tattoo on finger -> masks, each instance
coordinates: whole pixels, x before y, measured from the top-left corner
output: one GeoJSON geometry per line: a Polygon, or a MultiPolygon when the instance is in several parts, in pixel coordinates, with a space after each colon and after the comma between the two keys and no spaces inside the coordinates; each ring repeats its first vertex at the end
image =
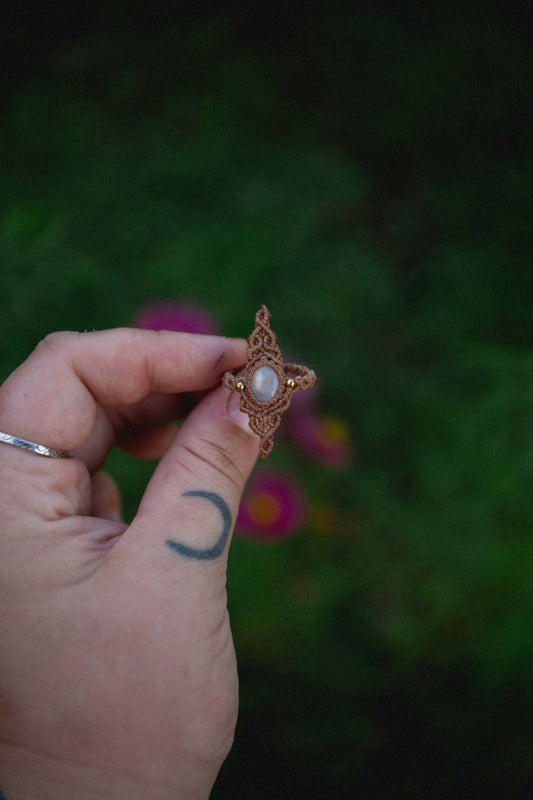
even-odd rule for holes
{"type": "Polygon", "coordinates": [[[206,548],[195,548],[177,541],[170,539],[165,542],[173,551],[186,558],[198,560],[212,560],[221,556],[224,551],[232,526],[232,517],[227,503],[217,494],[213,492],[196,490],[184,492],[182,497],[192,497],[204,499],[208,501],[214,505],[220,513],[222,520],[222,530],[214,544],[206,548]]]}

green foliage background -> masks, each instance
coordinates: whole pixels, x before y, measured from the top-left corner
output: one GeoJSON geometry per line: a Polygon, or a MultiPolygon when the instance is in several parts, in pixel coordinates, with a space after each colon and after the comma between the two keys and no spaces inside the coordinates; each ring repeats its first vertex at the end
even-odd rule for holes
{"type": "MultiPolygon", "coordinates": [[[[296,537],[273,546],[237,539],[232,546],[228,591],[241,674],[241,714],[235,747],[215,787],[214,800],[388,798],[529,797],[533,786],[533,492],[533,396],[531,224],[532,131],[528,111],[532,61],[517,18],[476,2],[458,15],[456,3],[413,14],[408,7],[311,3],[303,16],[287,7],[277,15],[259,3],[172,16],[159,23],[126,25],[131,4],[115,1],[106,24],[51,47],[30,74],[5,91],[0,141],[0,366],[3,379],[50,329],[95,329],[129,324],[143,303],[162,298],[191,299],[214,311],[227,335],[248,335],[258,304],[267,303],[284,350],[302,357],[320,376],[323,408],[349,422],[357,456],[352,468],[332,473],[281,443],[270,461],[302,478],[311,507],[329,505],[334,521],[327,531],[312,523],[296,537]]],[[[152,467],[113,453],[110,465],[123,486],[128,514],[132,515],[152,467]]]]}

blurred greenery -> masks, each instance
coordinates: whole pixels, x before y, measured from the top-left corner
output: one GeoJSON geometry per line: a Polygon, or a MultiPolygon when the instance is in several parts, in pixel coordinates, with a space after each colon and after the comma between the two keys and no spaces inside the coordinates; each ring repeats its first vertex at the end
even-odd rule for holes
{"type": "MultiPolygon", "coordinates": [[[[214,790],[213,800],[368,798],[529,797],[533,788],[533,494],[533,394],[531,225],[532,127],[529,105],[533,64],[517,11],[495,4],[441,4],[433,10],[389,5],[311,2],[305,16],[295,9],[233,4],[157,18],[146,25],[137,4],[115,1],[105,21],[58,42],[11,88],[4,87],[0,150],[1,378],[5,377],[50,329],[80,330],[128,325],[144,303],[161,298],[189,299],[214,311],[227,335],[248,335],[258,304],[267,303],[283,348],[313,366],[319,375],[323,407],[348,421],[357,455],[351,469],[329,472],[281,442],[270,461],[301,476],[311,508],[329,507],[329,526],[312,523],[293,539],[271,546],[236,538],[230,559],[229,596],[241,676],[241,713],[235,746],[214,790]]],[[[114,452],[109,463],[124,488],[127,513],[131,517],[152,468],[114,452]]]]}

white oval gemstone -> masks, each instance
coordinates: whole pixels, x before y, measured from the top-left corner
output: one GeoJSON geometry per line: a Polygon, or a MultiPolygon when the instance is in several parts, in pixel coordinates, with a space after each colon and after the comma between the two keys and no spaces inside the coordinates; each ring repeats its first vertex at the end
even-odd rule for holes
{"type": "Polygon", "coordinates": [[[257,400],[261,402],[267,402],[275,397],[279,387],[279,379],[275,370],[268,366],[262,366],[256,370],[252,377],[251,384],[252,391],[257,400]]]}

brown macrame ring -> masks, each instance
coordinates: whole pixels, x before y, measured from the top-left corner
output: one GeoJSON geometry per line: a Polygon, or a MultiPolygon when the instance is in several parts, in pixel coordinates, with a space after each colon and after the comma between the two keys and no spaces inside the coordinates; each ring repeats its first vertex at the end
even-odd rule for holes
{"type": "Polygon", "coordinates": [[[250,427],[260,438],[260,458],[266,458],[273,449],[273,435],[279,426],[284,412],[288,409],[293,392],[310,388],[314,385],[316,377],[313,371],[301,365],[284,363],[277,341],[277,336],[271,329],[269,323],[271,315],[266,306],[262,305],[256,315],[255,320],[256,325],[248,340],[248,355],[244,374],[237,376],[230,372],[225,373],[222,380],[225,387],[241,392],[240,410],[248,414],[250,427]]]}

